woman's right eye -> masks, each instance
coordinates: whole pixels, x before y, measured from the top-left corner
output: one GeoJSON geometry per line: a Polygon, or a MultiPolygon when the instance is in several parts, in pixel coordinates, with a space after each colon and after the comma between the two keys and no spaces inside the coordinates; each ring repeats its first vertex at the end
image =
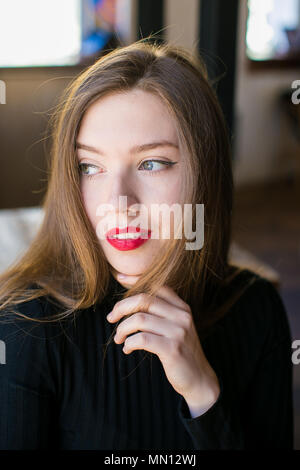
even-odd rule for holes
{"type": "Polygon", "coordinates": [[[89,164],[85,163],[80,163],[79,166],[80,173],[85,176],[92,177],[96,174],[97,174],[97,167],[94,165],[89,164]],[[93,172],[89,172],[90,168],[92,171],[93,172]]]}

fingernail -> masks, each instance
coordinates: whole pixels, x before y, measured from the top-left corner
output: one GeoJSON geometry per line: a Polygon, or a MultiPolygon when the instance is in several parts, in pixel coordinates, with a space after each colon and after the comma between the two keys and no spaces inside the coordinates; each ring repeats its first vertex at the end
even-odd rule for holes
{"type": "Polygon", "coordinates": [[[119,274],[116,276],[120,279],[123,279],[127,276],[123,274],[119,274]]]}

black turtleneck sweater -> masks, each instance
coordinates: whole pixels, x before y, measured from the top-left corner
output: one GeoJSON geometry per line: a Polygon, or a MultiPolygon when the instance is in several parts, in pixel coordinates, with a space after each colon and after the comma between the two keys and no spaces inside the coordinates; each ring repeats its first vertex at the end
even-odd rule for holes
{"type": "MultiPolygon", "coordinates": [[[[143,350],[136,350],[127,355],[122,352],[123,344],[110,343],[103,364],[103,348],[117,324],[107,322],[106,316],[118,299],[114,294],[122,292],[123,287],[113,279],[113,289],[103,302],[85,310],[78,311],[74,321],[36,324],[24,319],[9,321],[0,314],[0,340],[5,341],[5,363],[0,364],[0,449],[100,449],[113,450],[136,449],[177,450],[293,448],[293,408],[292,387],[291,334],[287,315],[280,296],[269,280],[258,277],[223,318],[219,319],[205,339],[201,342],[205,355],[218,376],[221,392],[215,404],[201,415],[192,418],[186,400],[171,387],[158,356],[143,350]]],[[[18,305],[19,311],[35,318],[41,318],[54,312],[55,308],[47,296],[18,305]]],[[[245,270],[244,276],[254,275],[251,271],[245,270]]]]}

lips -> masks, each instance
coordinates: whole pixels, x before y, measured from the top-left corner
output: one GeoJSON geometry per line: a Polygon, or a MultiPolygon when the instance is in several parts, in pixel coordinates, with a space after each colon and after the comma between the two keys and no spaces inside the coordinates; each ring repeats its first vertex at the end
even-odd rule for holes
{"type": "Polygon", "coordinates": [[[106,233],[106,237],[110,237],[113,235],[125,233],[148,233],[152,231],[148,230],[141,230],[140,227],[128,226],[129,227],[122,228],[116,227],[110,230],[106,233]]]}
{"type": "Polygon", "coordinates": [[[122,228],[116,227],[110,230],[106,234],[106,238],[109,243],[115,248],[121,251],[125,251],[135,249],[145,243],[151,236],[151,230],[145,230],[138,227],[129,226],[129,227],[122,228]],[[124,233],[141,233],[141,237],[137,238],[127,239],[123,239],[111,238],[117,234],[121,234],[124,233]]]}

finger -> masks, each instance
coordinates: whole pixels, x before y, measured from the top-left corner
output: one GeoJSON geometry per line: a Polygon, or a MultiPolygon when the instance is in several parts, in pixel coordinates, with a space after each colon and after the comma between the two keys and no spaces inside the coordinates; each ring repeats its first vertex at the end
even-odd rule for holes
{"type": "Polygon", "coordinates": [[[118,282],[119,282],[126,287],[129,287],[134,285],[138,280],[140,276],[126,275],[121,274],[117,274],[117,278],[118,282]]]}
{"type": "Polygon", "coordinates": [[[124,284],[129,287],[132,285],[134,285],[136,283],[140,276],[138,275],[126,275],[117,271],[115,268],[111,267],[111,272],[114,278],[123,285],[124,284]]]}
{"type": "Polygon", "coordinates": [[[182,329],[176,324],[164,319],[154,315],[144,312],[137,312],[119,324],[115,335],[114,340],[117,344],[123,343],[128,335],[138,331],[142,331],[152,333],[163,336],[171,338],[179,337],[182,333],[182,329]]]}
{"type": "Polygon", "coordinates": [[[171,343],[168,338],[151,333],[145,332],[140,332],[133,335],[126,339],[123,349],[124,353],[128,354],[134,350],[145,350],[155,354],[162,360],[168,356],[168,351],[170,351],[170,347],[171,343]]]}
{"type": "MultiPolygon", "coordinates": [[[[180,308],[185,309],[187,308],[187,304],[180,298],[172,288],[166,285],[162,286],[157,290],[156,295],[163,299],[180,308]]],[[[122,285],[124,285],[129,287],[135,284],[140,277],[141,276],[136,276],[126,275],[118,273],[116,276],[120,283],[121,281],[122,285]]]]}
{"type": "Polygon", "coordinates": [[[184,310],[188,310],[187,305],[178,295],[172,288],[166,285],[160,287],[157,292],[156,295],[161,298],[169,302],[173,305],[183,309],[184,310]]]}
{"type": "Polygon", "coordinates": [[[180,309],[167,301],[159,297],[152,297],[144,293],[140,293],[121,300],[115,304],[109,316],[107,316],[107,320],[113,322],[117,321],[123,317],[141,311],[147,312],[172,321],[174,322],[179,321],[183,317],[185,317],[184,313],[188,311],[180,309]]]}

